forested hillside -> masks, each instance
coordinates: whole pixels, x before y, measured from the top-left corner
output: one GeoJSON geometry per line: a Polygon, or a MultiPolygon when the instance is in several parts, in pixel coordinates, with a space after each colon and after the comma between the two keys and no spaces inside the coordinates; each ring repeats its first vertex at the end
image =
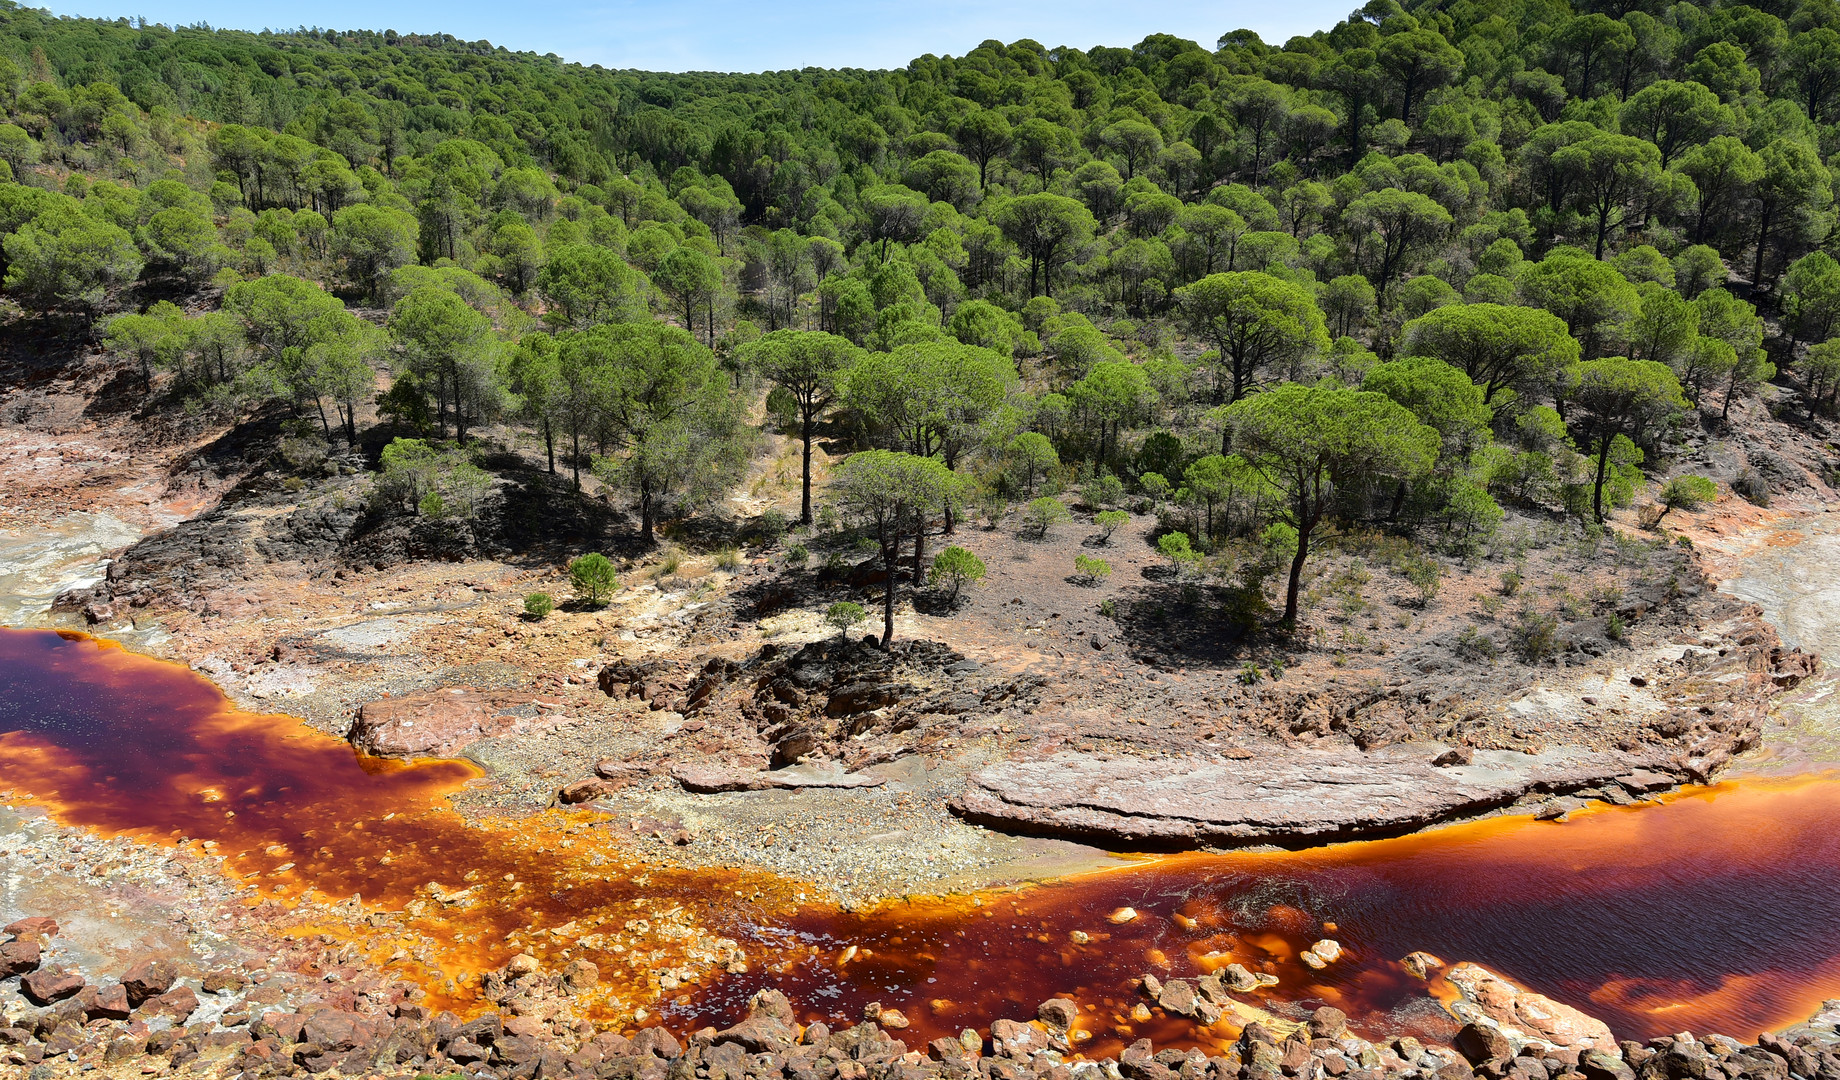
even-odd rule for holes
{"type": "MultiPolygon", "coordinates": [[[[1164,551],[1181,574],[1232,548],[1240,574],[1266,557],[1288,580],[1282,617],[1294,621],[1311,541],[1332,525],[1381,527],[1457,553],[1484,542],[1510,507],[1595,527],[1635,500],[1684,434],[1735,423],[1774,379],[1779,411],[1812,416],[1840,391],[1840,265],[1821,249],[1834,238],[1833,155],[1840,150],[1840,4],[1564,3],[1560,0],[1373,1],[1331,29],[1276,45],[1236,30],[1210,46],[1157,35],[1130,49],[984,43],[960,58],[923,56],[902,70],[715,75],[609,71],[452,39],[373,32],[244,33],[58,18],[9,4],[0,10],[0,226],[15,327],[87,327],[152,389],[147,406],[227,422],[286,409],[299,438],[358,443],[363,424],[391,424],[375,505],[390,512],[472,516],[494,482],[469,456],[480,430],[528,432],[549,470],[621,491],[641,533],[713,502],[743,475],[760,421],[804,442],[806,522],[830,500],[861,523],[892,568],[910,538],[917,572],[928,532],[980,507],[994,520],[1016,501],[1046,530],[1071,487],[1095,510],[1129,501],[1165,514],[1164,551]],[[808,474],[816,437],[863,454],[814,496],[808,474]]],[[[1709,481],[1676,476],[1647,515],[1706,499],[1709,481]]]]}

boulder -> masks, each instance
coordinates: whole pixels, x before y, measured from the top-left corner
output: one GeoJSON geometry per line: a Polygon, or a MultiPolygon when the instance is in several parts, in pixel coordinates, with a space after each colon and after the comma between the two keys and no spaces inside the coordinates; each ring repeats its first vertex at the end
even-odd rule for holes
{"type": "Polygon", "coordinates": [[[170,1016],[176,1025],[183,1025],[199,1007],[200,1003],[194,991],[190,987],[180,986],[152,999],[141,1006],[143,1013],[149,1016],[170,1016]]]}
{"type": "Polygon", "coordinates": [[[1173,979],[1163,985],[1157,997],[1158,1004],[1169,1014],[1193,1018],[1197,1013],[1197,999],[1193,985],[1185,980],[1173,979]]]}
{"type": "Polygon", "coordinates": [[[58,936],[60,926],[53,918],[42,916],[34,916],[20,919],[4,927],[0,932],[21,939],[28,938],[47,939],[58,936]]]}
{"type": "Polygon", "coordinates": [[[538,722],[512,714],[511,709],[530,704],[529,699],[472,688],[445,688],[403,696],[379,699],[364,704],[346,737],[357,750],[371,756],[407,759],[453,757],[465,747],[479,740],[532,729],[538,722]]]}
{"type": "Polygon", "coordinates": [[[558,799],[561,803],[569,805],[585,803],[614,793],[630,785],[631,781],[619,781],[596,777],[576,781],[562,787],[558,794],[558,799]]]}
{"type": "Polygon", "coordinates": [[[119,984],[114,984],[98,989],[92,1002],[87,1005],[86,1015],[90,1019],[128,1020],[133,1009],[125,988],[119,984]]]}
{"type": "Polygon", "coordinates": [[[1484,1017],[1504,1027],[1514,1029],[1528,1038],[1538,1039],[1557,1047],[1586,1051],[1594,1049],[1616,1054],[1618,1047],[1607,1025],[1602,1021],[1542,995],[1524,991],[1498,976],[1475,964],[1461,963],[1452,968],[1446,977],[1462,997],[1449,1008],[1462,1019],[1473,1020],[1484,1017]]]}
{"type": "Polygon", "coordinates": [[[38,940],[31,938],[22,938],[17,940],[0,944],[0,979],[23,975],[38,968],[42,958],[42,951],[38,940]]]}
{"type": "Polygon", "coordinates": [[[1257,989],[1262,985],[1260,979],[1241,964],[1231,963],[1222,971],[1226,979],[1227,988],[1236,993],[1249,993],[1257,989]]]}
{"type": "Polygon", "coordinates": [[[1307,1025],[1312,1038],[1337,1040],[1347,1035],[1347,1015],[1341,1010],[1327,1005],[1314,1010],[1307,1025]]]}
{"type": "Polygon", "coordinates": [[[1068,998],[1056,998],[1043,1002],[1038,1008],[1037,1018],[1052,1030],[1064,1033],[1071,1029],[1078,1016],[1078,1005],[1068,998]]]}
{"type": "Polygon", "coordinates": [[[1513,1050],[1509,1041],[1497,1027],[1471,1022],[1460,1029],[1453,1040],[1454,1047],[1471,1063],[1478,1066],[1507,1060],[1513,1056],[1513,1050]]]}
{"type": "Polygon", "coordinates": [[[149,958],[139,961],[133,965],[121,976],[120,981],[131,1004],[138,1008],[144,1001],[164,993],[172,987],[178,976],[169,961],[149,958]]]}
{"type": "Polygon", "coordinates": [[[1443,961],[1434,955],[1421,951],[1414,951],[1401,959],[1400,963],[1409,974],[1418,979],[1425,980],[1429,978],[1431,973],[1441,969],[1445,966],[1443,961]]]}
{"type": "Polygon", "coordinates": [[[40,968],[22,977],[20,984],[22,992],[34,1004],[43,1006],[72,997],[84,988],[86,982],[81,973],[40,968]]]}
{"type": "Polygon", "coordinates": [[[584,959],[573,959],[565,966],[562,973],[563,986],[571,993],[580,994],[599,985],[600,975],[598,966],[584,959]]]}

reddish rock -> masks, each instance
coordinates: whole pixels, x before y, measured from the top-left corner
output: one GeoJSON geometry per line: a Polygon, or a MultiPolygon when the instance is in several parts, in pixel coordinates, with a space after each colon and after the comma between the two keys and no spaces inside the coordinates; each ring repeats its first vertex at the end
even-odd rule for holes
{"type": "Polygon", "coordinates": [[[208,993],[234,992],[243,989],[249,982],[241,973],[229,970],[218,970],[205,975],[201,982],[201,988],[208,993]]]}
{"type": "Polygon", "coordinates": [[[24,938],[14,941],[0,944],[0,979],[9,978],[30,972],[38,968],[41,961],[41,947],[36,939],[24,938]]]}
{"type": "Polygon", "coordinates": [[[129,1019],[132,1009],[125,987],[118,983],[97,989],[94,1000],[87,1007],[87,1017],[91,1020],[99,1019],[124,1020],[129,1019]]]}
{"type": "Polygon", "coordinates": [[[589,802],[615,792],[631,784],[631,780],[611,780],[597,777],[577,781],[564,786],[558,794],[559,802],[572,805],[589,802]]]}
{"type": "Polygon", "coordinates": [[[151,998],[157,997],[170,989],[176,980],[176,973],[169,961],[149,958],[139,961],[133,965],[121,976],[120,983],[124,987],[129,1000],[136,1007],[151,998]]]}
{"type": "Polygon", "coordinates": [[[194,991],[187,987],[182,986],[171,990],[145,1003],[141,1007],[146,1014],[170,1016],[176,1024],[183,1024],[198,1008],[200,1003],[194,991]]]}
{"type": "Polygon", "coordinates": [[[39,916],[20,919],[6,926],[0,932],[18,938],[37,938],[44,939],[58,936],[59,924],[50,917],[39,916]]]}
{"type": "Polygon", "coordinates": [[[1454,1047],[1474,1065],[1505,1061],[1513,1056],[1511,1044],[1498,1028],[1470,1022],[1459,1030],[1453,1041],[1454,1047]]]}
{"type": "Polygon", "coordinates": [[[21,978],[21,988],[27,998],[35,1004],[42,1006],[74,996],[85,986],[85,978],[73,971],[59,971],[41,968],[21,978]]]}
{"type": "Polygon", "coordinates": [[[1574,1008],[1541,995],[1524,991],[1477,964],[1461,963],[1452,968],[1446,977],[1463,997],[1450,1008],[1463,1019],[1475,1019],[1474,1014],[1465,1015],[1465,1009],[1472,1009],[1498,1024],[1515,1028],[1527,1036],[1544,1040],[1562,1048],[1615,1052],[1618,1048],[1607,1024],[1574,1008]]]}
{"type": "Polygon", "coordinates": [[[367,755],[408,759],[424,757],[453,757],[463,748],[479,740],[532,729],[540,723],[510,714],[510,708],[529,704],[529,698],[471,688],[448,688],[374,701],[364,704],[347,737],[354,747],[367,755]]]}

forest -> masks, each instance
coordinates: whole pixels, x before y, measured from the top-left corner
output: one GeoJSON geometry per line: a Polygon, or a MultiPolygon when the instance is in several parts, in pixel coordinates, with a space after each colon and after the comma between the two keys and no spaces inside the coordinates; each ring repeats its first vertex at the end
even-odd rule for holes
{"type": "Polygon", "coordinates": [[[886,564],[887,638],[899,565],[962,519],[1011,513],[1045,530],[1068,506],[1159,513],[1161,549],[1178,573],[1278,580],[1269,622],[1291,626],[1312,545],[1351,528],[1405,535],[1429,558],[1476,550],[1511,511],[1567,521],[1589,534],[1632,505],[1645,525],[1708,497],[1703,477],[1661,478],[1683,433],[1738,424],[1772,384],[1806,416],[1833,408],[1840,379],[1840,262],[1835,262],[1834,155],[1840,152],[1840,2],[1693,5],[1652,0],[1373,0],[1334,27],[1276,45],[1237,30],[1208,45],[1157,34],[1126,50],[987,41],[959,57],[920,56],[903,69],[673,74],[607,70],[445,37],[315,29],[263,34],[60,17],[6,3],[0,13],[0,234],[4,234],[4,316],[18,332],[77,335],[121,359],[146,388],[148,409],[213,424],[284,415],[296,454],[326,454],[382,431],[373,501],[378,513],[472,518],[495,490],[478,446],[516,436],[560,485],[597,484],[631,510],[640,542],[719,503],[744,474],[765,428],[802,444],[800,525],[847,518],[886,564]],[[814,484],[814,453],[842,463],[814,484]]]}

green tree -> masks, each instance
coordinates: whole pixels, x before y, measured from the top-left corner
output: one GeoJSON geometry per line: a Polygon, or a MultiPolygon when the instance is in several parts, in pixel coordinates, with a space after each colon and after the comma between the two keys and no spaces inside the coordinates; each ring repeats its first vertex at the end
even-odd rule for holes
{"type": "Polygon", "coordinates": [[[1584,356],[1591,357],[1623,339],[1624,329],[1639,310],[1639,294],[1614,267],[1575,250],[1557,250],[1539,262],[1526,265],[1517,279],[1517,288],[1524,302],[1548,311],[1564,321],[1571,336],[1577,340],[1584,356]]]}
{"type": "Polygon", "coordinates": [[[1763,147],[1758,154],[1763,169],[1753,189],[1756,206],[1756,227],[1752,282],[1761,286],[1765,281],[1766,253],[1780,238],[1796,235],[1810,226],[1816,215],[1827,210],[1832,202],[1831,179],[1815,150],[1804,142],[1781,136],[1763,147]]]}
{"type": "Polygon", "coordinates": [[[682,246],[675,249],[660,262],[653,277],[654,284],[677,304],[683,315],[683,328],[695,333],[697,308],[707,306],[710,312],[706,330],[706,341],[713,349],[714,343],[713,305],[723,286],[723,274],[713,259],[694,247],[682,246]]]}
{"type": "Polygon", "coordinates": [[[1215,274],[1176,291],[1177,306],[1186,325],[1214,345],[1226,379],[1216,378],[1216,393],[1231,404],[1245,395],[1270,365],[1296,361],[1313,352],[1327,348],[1329,342],[1322,315],[1308,289],[1257,271],[1215,274]]]}
{"type": "Polygon", "coordinates": [[[861,623],[867,617],[867,613],[861,604],[850,601],[840,601],[829,605],[825,612],[824,621],[838,631],[840,637],[846,636],[852,628],[861,623]]]}
{"type": "Polygon", "coordinates": [[[960,149],[978,166],[978,181],[980,190],[988,187],[988,165],[992,159],[1006,154],[1012,145],[1014,134],[1009,123],[1000,113],[984,109],[975,109],[965,115],[956,127],[954,134],[960,149]]]}
{"type": "Polygon", "coordinates": [[[1297,539],[1287,585],[1284,618],[1287,625],[1295,625],[1301,578],[1316,528],[1336,506],[1341,490],[1380,479],[1404,480],[1428,471],[1436,457],[1439,438],[1437,431],[1419,423],[1408,410],[1383,395],[1326,384],[1311,386],[1289,384],[1233,404],[1226,412],[1234,448],[1278,493],[1270,505],[1274,518],[1295,530],[1297,539]]]}
{"type": "Polygon", "coordinates": [[[1624,101],[1619,114],[1620,129],[1627,135],[1638,136],[1657,146],[1660,167],[1665,169],[1680,151],[1706,142],[1733,124],[1732,112],[1720,102],[1718,96],[1699,83],[1663,79],[1649,85],[1624,101]]]}
{"type": "Polygon", "coordinates": [[[868,450],[851,455],[836,471],[833,481],[840,505],[860,519],[878,544],[885,572],[882,645],[891,643],[894,631],[894,601],[902,538],[909,530],[909,518],[921,518],[962,496],[963,480],[937,459],[883,450],[868,450]]]}
{"type": "Polygon", "coordinates": [[[964,585],[978,583],[987,575],[987,567],[974,553],[960,546],[953,545],[945,548],[935,556],[928,579],[930,584],[936,587],[943,583],[951,588],[951,601],[956,604],[964,585]]]}
{"type": "Polygon", "coordinates": [[[1349,204],[1345,217],[1351,227],[1372,234],[1378,242],[1378,252],[1370,276],[1378,291],[1382,308],[1388,307],[1389,287],[1394,277],[1410,267],[1416,254],[1448,230],[1454,221],[1449,211],[1425,194],[1394,188],[1384,188],[1361,196],[1349,204]]]}
{"type": "Polygon", "coordinates": [[[845,372],[860,359],[862,351],[846,339],[829,333],[788,329],[770,332],[746,348],[746,362],[766,379],[793,395],[798,407],[799,436],[802,444],[802,484],[801,523],[808,525],[812,523],[812,449],[817,425],[839,396],[845,372]]]}
{"type": "Polygon", "coordinates": [[[577,329],[586,329],[601,323],[634,319],[643,313],[639,276],[615,252],[585,242],[555,245],[537,280],[537,286],[553,307],[552,320],[562,326],[577,329]]]}
{"type": "Polygon", "coordinates": [[[393,341],[407,358],[409,369],[423,379],[432,378],[436,387],[437,423],[441,436],[445,438],[450,405],[457,439],[464,444],[470,424],[492,413],[503,401],[496,364],[499,346],[489,319],[452,291],[434,286],[419,286],[395,306],[387,326],[393,341]]]}
{"type": "Polygon", "coordinates": [[[34,217],[4,238],[6,288],[42,311],[68,305],[90,319],[105,305],[110,290],[132,281],[142,269],[142,258],[130,235],[119,226],[77,214],[52,211],[34,217]]]}
{"type": "Polygon", "coordinates": [[[1655,515],[1653,522],[1656,526],[1667,513],[1675,508],[1694,512],[1717,499],[1717,486],[1715,482],[1702,476],[1688,474],[1672,478],[1665,483],[1658,495],[1658,501],[1662,508],[1659,514],[1655,515]]]}
{"type": "Polygon", "coordinates": [[[1483,404],[1496,408],[1498,396],[1510,391],[1519,394],[1550,388],[1559,373],[1579,358],[1579,347],[1558,315],[1534,308],[1484,303],[1447,306],[1429,312],[1404,326],[1404,350],[1409,354],[1431,356],[1463,372],[1482,392],[1483,404]]]}
{"type": "Polygon", "coordinates": [[[609,595],[618,588],[618,577],[612,562],[599,552],[582,554],[569,562],[568,567],[571,586],[593,606],[600,606],[604,603],[603,596],[609,595]]]}
{"type": "Polygon", "coordinates": [[[1829,339],[1840,320],[1840,262],[1825,252],[1817,251],[1804,256],[1791,265],[1785,276],[1783,287],[1784,296],[1783,305],[1792,334],[1792,342],[1798,339],[1820,342],[1829,339]]]}
{"type": "Polygon", "coordinates": [[[1552,166],[1570,175],[1570,187],[1579,206],[1595,223],[1595,256],[1601,260],[1610,228],[1624,224],[1625,211],[1631,202],[1644,201],[1662,181],[1661,153],[1654,145],[1633,136],[1600,133],[1561,149],[1552,156],[1552,166]]]}
{"type": "Polygon", "coordinates": [[[347,207],[334,213],[331,222],[331,244],[333,252],[345,261],[347,277],[375,302],[383,300],[391,272],[415,261],[417,226],[413,216],[404,211],[376,206],[366,203],[347,207]]]}
{"type": "Polygon", "coordinates": [[[1604,522],[1603,491],[1611,460],[1612,444],[1618,435],[1634,441],[1688,407],[1675,374],[1663,363],[1612,357],[1579,363],[1571,381],[1568,416],[1579,436],[1582,449],[1597,458],[1592,489],[1592,513],[1598,524],[1604,522]]]}
{"type": "Polygon", "coordinates": [[[1032,498],[1037,477],[1059,467],[1060,461],[1054,446],[1047,437],[1037,432],[1030,431],[1019,434],[1010,444],[1010,455],[1017,466],[1023,470],[1025,477],[1026,498],[1032,498]]]}
{"type": "Polygon", "coordinates": [[[1006,200],[996,207],[991,219],[1009,240],[1018,247],[1029,261],[1029,296],[1051,295],[1055,269],[1068,258],[1070,251],[1087,242],[1096,226],[1092,213],[1079,203],[1063,196],[1043,193],[1020,196],[1006,200]]]}

